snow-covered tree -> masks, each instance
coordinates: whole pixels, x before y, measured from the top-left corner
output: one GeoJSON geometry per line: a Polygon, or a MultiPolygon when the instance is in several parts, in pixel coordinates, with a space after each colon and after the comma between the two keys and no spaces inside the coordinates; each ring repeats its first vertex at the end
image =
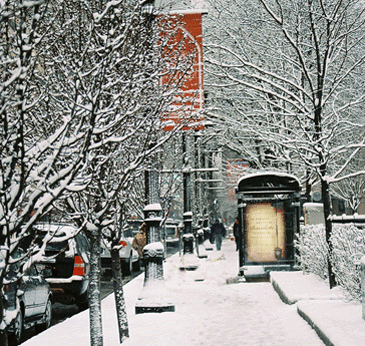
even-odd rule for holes
{"type": "MultiPolygon", "coordinates": [[[[331,209],[329,184],[364,172],[362,168],[348,175],[346,168],[364,146],[365,123],[362,109],[364,105],[365,35],[365,17],[363,1],[311,0],[290,1],[284,0],[266,0],[232,1],[210,0],[211,12],[207,19],[206,69],[209,75],[209,89],[212,119],[219,121],[220,131],[229,136],[230,145],[250,161],[257,162],[257,167],[264,166],[288,170],[301,176],[312,174],[320,181],[326,224],[326,239],[330,247],[331,223],[328,219],[331,209]]],[[[329,262],[331,288],[335,285],[329,262]]]]}
{"type": "Polygon", "coordinates": [[[85,171],[89,160],[88,155],[95,133],[98,120],[99,93],[98,86],[104,74],[103,66],[99,64],[97,54],[88,55],[88,49],[92,50],[92,12],[83,10],[89,4],[80,2],[76,3],[57,1],[34,2],[30,1],[5,1],[1,3],[0,21],[1,53],[0,62],[1,76],[0,89],[1,141],[0,215],[0,242],[2,255],[0,285],[2,287],[10,266],[15,262],[14,257],[24,237],[34,237],[20,261],[40,260],[44,248],[35,243],[36,233],[32,226],[51,210],[55,202],[66,193],[86,187],[90,177],[83,176],[80,180],[80,173],[85,171]]]}
{"type": "MultiPolygon", "coordinates": [[[[91,310],[91,345],[102,345],[102,338],[99,287],[100,273],[99,269],[100,241],[105,230],[112,230],[114,244],[119,240],[125,207],[130,208],[140,196],[133,196],[135,189],[132,185],[157,156],[151,155],[176,133],[161,131],[161,116],[169,112],[173,99],[179,95],[181,85],[187,77],[193,64],[193,54],[179,54],[178,46],[184,44],[173,39],[178,23],[167,20],[160,14],[154,21],[152,15],[144,11],[144,1],[133,0],[125,1],[94,1],[58,1],[32,2],[2,1],[0,12],[1,55],[0,59],[1,79],[0,87],[1,141],[0,217],[1,241],[1,285],[20,240],[26,235],[34,238],[24,259],[34,258],[41,259],[43,247],[36,243],[33,225],[52,210],[62,217],[67,213],[88,234],[92,245],[90,283],[91,310]]],[[[115,277],[117,305],[122,340],[128,333],[126,319],[123,315],[123,295],[120,277],[115,277]]],[[[121,275],[117,267],[115,275],[121,275]]],[[[111,251],[116,256],[118,251],[111,251]]]]}
{"type": "Polygon", "coordinates": [[[86,187],[78,190],[71,190],[62,203],[66,202],[71,217],[80,225],[87,225],[84,229],[92,242],[89,298],[90,312],[90,329],[92,345],[102,345],[102,339],[100,299],[100,270],[99,265],[101,237],[107,237],[111,242],[113,276],[121,343],[128,334],[128,327],[125,311],[119,257],[119,243],[127,216],[126,212],[141,195],[133,196],[134,192],[141,192],[133,186],[145,169],[149,168],[156,159],[154,152],[164,144],[176,131],[166,132],[162,131],[161,117],[171,104],[173,99],[179,92],[179,88],[192,64],[192,59],[190,55],[182,56],[169,54],[171,38],[177,29],[161,16],[155,19],[143,11],[143,2],[134,1],[102,2],[85,7],[82,17],[89,18],[89,42],[85,50],[94,72],[89,77],[95,79],[86,96],[93,102],[91,108],[96,111],[95,128],[91,137],[91,143],[87,164],[77,179],[86,181],[86,187]],[[163,76],[168,76],[168,83],[159,83],[163,76]]]}
{"type": "Polygon", "coordinates": [[[365,175],[352,176],[351,173],[356,172],[364,167],[365,162],[364,149],[358,153],[356,158],[350,163],[346,169],[346,173],[351,177],[340,181],[331,185],[331,195],[347,202],[352,212],[353,213],[357,213],[358,208],[363,200],[365,199],[365,175]]]}
{"type": "Polygon", "coordinates": [[[57,55],[49,56],[54,49],[55,24],[58,13],[56,9],[59,2],[5,1],[1,3],[0,18],[0,68],[1,72],[0,91],[0,164],[1,168],[0,185],[0,243],[3,262],[1,268],[1,287],[9,265],[14,261],[13,256],[22,238],[31,232],[31,226],[50,210],[54,201],[73,185],[75,177],[85,164],[95,119],[93,112],[86,105],[80,102],[77,88],[80,81],[80,65],[75,64],[66,77],[71,82],[62,90],[60,79],[63,73],[46,73],[45,67],[53,68],[62,59],[57,55]],[[70,77],[71,70],[74,74],[70,77]]]}

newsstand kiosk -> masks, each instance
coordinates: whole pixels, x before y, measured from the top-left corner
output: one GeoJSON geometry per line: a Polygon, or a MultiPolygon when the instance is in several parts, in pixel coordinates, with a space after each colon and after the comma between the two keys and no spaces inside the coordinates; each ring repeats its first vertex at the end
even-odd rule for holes
{"type": "Polygon", "coordinates": [[[243,276],[248,281],[268,279],[270,271],[286,271],[293,270],[296,262],[294,245],[295,235],[299,232],[300,202],[300,182],[295,176],[284,173],[266,172],[243,176],[239,181],[236,190],[238,202],[239,240],[239,276],[243,276]]]}

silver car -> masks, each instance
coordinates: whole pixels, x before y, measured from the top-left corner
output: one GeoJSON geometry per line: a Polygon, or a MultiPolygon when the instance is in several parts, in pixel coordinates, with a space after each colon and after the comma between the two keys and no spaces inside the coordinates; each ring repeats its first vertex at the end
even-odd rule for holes
{"type": "MultiPolygon", "coordinates": [[[[140,269],[138,252],[132,247],[134,236],[132,231],[130,228],[126,228],[123,233],[123,236],[120,238],[119,243],[116,247],[119,251],[119,255],[121,263],[122,274],[126,276],[131,274],[133,270],[134,271],[138,271],[140,269]]],[[[101,262],[102,269],[106,272],[111,272],[111,241],[103,239],[102,243],[101,262]]]]}
{"type": "Polygon", "coordinates": [[[20,268],[13,268],[7,276],[2,291],[2,296],[4,309],[2,325],[6,328],[11,343],[19,344],[22,340],[24,330],[35,326],[37,330],[42,330],[50,327],[52,316],[52,295],[49,284],[47,283],[42,274],[43,265],[31,265],[23,274],[19,273],[20,268]]]}

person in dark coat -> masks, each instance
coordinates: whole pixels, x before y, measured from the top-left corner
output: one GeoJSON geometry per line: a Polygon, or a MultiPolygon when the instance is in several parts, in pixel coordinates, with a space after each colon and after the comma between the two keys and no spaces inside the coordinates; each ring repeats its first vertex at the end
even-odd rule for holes
{"type": "Polygon", "coordinates": [[[214,242],[215,242],[217,250],[220,251],[221,249],[222,242],[222,238],[225,237],[226,233],[226,231],[224,225],[217,219],[211,228],[211,234],[214,242]]]}
{"type": "Polygon", "coordinates": [[[235,240],[236,246],[236,251],[238,251],[239,247],[239,223],[237,218],[236,220],[233,227],[233,232],[235,240]]]}

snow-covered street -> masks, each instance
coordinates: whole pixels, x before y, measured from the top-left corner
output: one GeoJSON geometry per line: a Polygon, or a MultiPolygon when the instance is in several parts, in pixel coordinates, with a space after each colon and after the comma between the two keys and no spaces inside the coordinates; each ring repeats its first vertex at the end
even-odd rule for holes
{"type": "MultiPolygon", "coordinates": [[[[143,274],[126,285],[125,292],[131,338],[122,343],[126,346],[159,346],[202,345],[206,346],[221,345],[277,345],[314,346],[323,344],[315,332],[298,314],[295,306],[286,305],[282,302],[270,283],[249,283],[227,284],[226,280],[237,275],[238,263],[234,242],[228,240],[223,243],[222,252],[210,251],[208,259],[201,259],[198,271],[182,271],[178,269],[180,258],[176,255],[167,260],[164,267],[166,290],[175,305],[175,312],[135,314],[135,305],[143,286],[143,274]]],[[[66,345],[89,346],[89,332],[88,311],[84,311],[25,342],[23,346],[53,345],[51,346],[66,345]]],[[[119,346],[113,294],[103,300],[103,320],[104,346],[119,346]]]]}

